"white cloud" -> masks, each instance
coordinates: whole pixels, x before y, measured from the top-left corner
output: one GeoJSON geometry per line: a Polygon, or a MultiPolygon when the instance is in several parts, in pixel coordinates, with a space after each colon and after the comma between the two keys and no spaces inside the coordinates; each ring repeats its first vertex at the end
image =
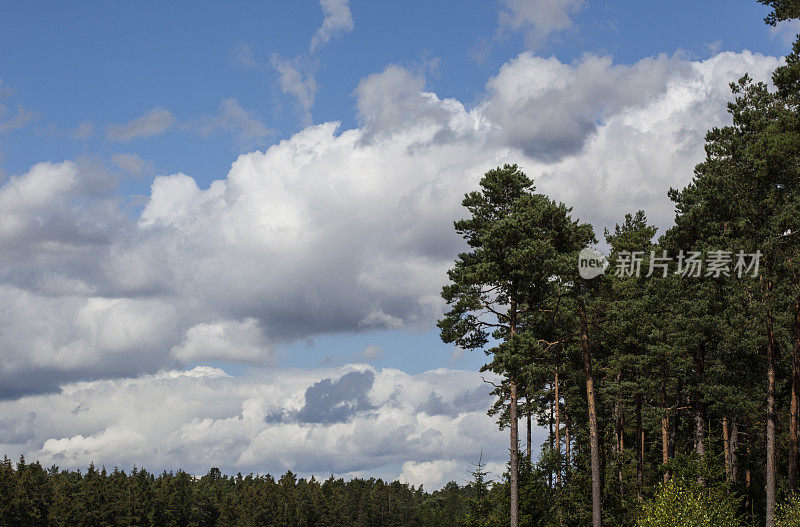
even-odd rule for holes
{"type": "Polygon", "coordinates": [[[125,142],[136,138],[157,136],[164,133],[175,124],[175,119],[171,112],[162,108],[154,108],[149,111],[140,117],[121,125],[113,124],[108,126],[107,133],[107,138],[112,141],[125,142]]]}
{"type": "Polygon", "coordinates": [[[7,107],[1,104],[0,105],[0,133],[6,133],[23,127],[36,118],[35,114],[28,112],[22,105],[17,105],[16,110],[16,114],[12,117],[7,107]]]}
{"type": "MultiPolygon", "coordinates": [[[[577,216],[595,223],[598,232],[602,232],[599,226],[611,226],[622,219],[623,213],[645,208],[649,220],[662,227],[670,225],[674,216],[672,205],[666,195],[666,189],[683,187],[690,181],[694,165],[705,157],[704,140],[707,129],[729,123],[726,104],[731,98],[728,84],[746,72],[758,80],[768,81],[772,70],[780,64],[779,59],[746,52],[739,53],[722,53],[704,61],[687,62],[689,68],[677,67],[682,73],[663,76],[666,87],[661,94],[650,99],[635,97],[632,105],[620,105],[612,113],[604,113],[577,154],[565,157],[551,166],[539,166],[539,189],[575,206],[577,216]]],[[[636,83],[635,77],[623,82],[636,83]]],[[[651,67],[662,67],[654,62],[651,67]]]]}
{"type": "MultiPolygon", "coordinates": [[[[668,56],[646,59],[631,65],[616,65],[608,58],[588,56],[570,65],[524,53],[507,64],[488,83],[485,98],[472,108],[425,90],[425,79],[394,65],[364,79],[355,90],[361,127],[340,131],[336,122],[311,126],[262,152],[240,155],[226,176],[202,188],[186,174],[156,177],[142,214],[132,220],[111,186],[97,179],[98,170],[85,163],[40,164],[0,186],[0,284],[0,331],[5,347],[0,359],[0,384],[9,398],[28,390],[52,390],[65,381],[151,372],[175,362],[270,361],[273,351],[285,343],[326,335],[392,328],[430,328],[443,309],[439,294],[447,270],[463,243],[453,231],[451,221],[462,216],[461,195],[475,187],[483,172],[505,162],[519,162],[542,191],[575,207],[575,216],[594,223],[598,232],[620,220],[624,213],[643,208],[657,225],[669,225],[673,212],[665,190],[688,183],[695,163],[702,160],[704,131],[727,120],[728,83],[748,70],[757,79],[767,79],[779,59],[746,53],[722,53],[699,63],[668,56]],[[156,339],[124,331],[154,323],[156,339]]],[[[112,158],[123,165],[136,159],[112,158]]]]}
{"type": "Polygon", "coordinates": [[[778,23],[774,26],[769,26],[768,29],[772,38],[778,38],[789,48],[797,38],[800,31],[800,20],[793,19],[791,20],[785,20],[778,23]]]}
{"type": "MultiPolygon", "coordinates": [[[[490,401],[489,389],[475,372],[438,370],[412,376],[396,370],[346,366],[340,368],[308,371],[282,370],[266,371],[236,378],[214,368],[164,372],[135,379],[68,384],[60,394],[31,396],[19,401],[0,402],[0,412],[9,426],[0,438],[3,451],[15,457],[19,455],[64,467],[86,467],[91,461],[99,465],[129,467],[134,464],[155,469],[181,468],[200,474],[215,465],[228,472],[282,472],[289,469],[302,474],[347,474],[360,471],[373,472],[387,466],[402,466],[403,477],[417,484],[424,482],[430,489],[452,477],[460,481],[483,450],[485,460],[502,463],[506,450],[507,437],[484,412],[490,401]],[[290,413],[308,406],[313,389],[333,390],[325,397],[348,397],[347,393],[337,393],[336,383],[348,374],[369,374],[370,383],[363,387],[369,406],[332,421],[270,420],[266,417],[280,411],[290,413]],[[418,407],[436,389],[445,402],[457,406],[466,399],[460,410],[449,415],[418,412],[418,407]],[[440,468],[437,482],[419,472],[426,463],[440,468]]],[[[399,471],[386,475],[396,479],[399,471]]]]}
{"type": "Polygon", "coordinates": [[[503,0],[506,9],[501,10],[499,16],[501,29],[510,29],[516,31],[526,31],[528,44],[534,48],[542,45],[549,35],[554,32],[564,30],[572,26],[572,15],[581,9],[585,4],[584,0],[503,0]]]}
{"type": "MultiPolygon", "coordinates": [[[[107,138],[112,141],[126,142],[139,137],[148,137],[160,135],[177,125],[181,130],[197,133],[206,138],[218,132],[226,132],[234,136],[238,146],[243,149],[256,148],[273,132],[255,116],[243,108],[235,98],[222,99],[218,112],[214,115],[203,115],[195,120],[178,123],[170,111],[162,108],[155,108],[140,117],[122,125],[110,125],[107,129],[107,138]]],[[[92,134],[92,129],[90,123],[83,123],[73,132],[73,137],[82,138],[92,134]]]]}
{"type": "MultiPolygon", "coordinates": [[[[398,478],[399,481],[416,486],[422,485],[428,491],[436,490],[442,487],[451,480],[463,485],[472,480],[470,472],[474,470],[479,457],[465,464],[465,459],[438,460],[421,462],[408,461],[403,464],[401,473],[398,478]]],[[[483,470],[489,472],[488,481],[500,481],[502,474],[506,471],[504,462],[490,462],[484,464],[483,470]]]]}
{"type": "Polygon", "coordinates": [[[18,397],[22,394],[56,390],[64,381],[110,376],[135,375],[144,371],[153,371],[165,361],[168,348],[176,331],[177,317],[173,306],[162,301],[151,299],[124,299],[93,296],[84,284],[68,278],[52,277],[47,283],[36,284],[46,292],[38,294],[6,286],[0,287],[3,299],[3,309],[0,313],[0,337],[3,341],[0,398],[18,397]]]}
{"type": "Polygon", "coordinates": [[[313,105],[317,89],[316,80],[315,82],[313,71],[309,71],[308,63],[302,61],[298,58],[291,60],[284,60],[277,54],[273,52],[270,62],[273,67],[279,74],[279,84],[283,93],[295,97],[303,113],[305,124],[309,124],[311,120],[311,109],[313,105]]]}
{"type": "Polygon", "coordinates": [[[354,24],[349,6],[349,0],[320,0],[320,5],[323,9],[324,17],[323,23],[313,36],[310,43],[310,47],[311,53],[315,51],[322,45],[328,42],[336,35],[352,31],[354,24]]]}
{"type": "Polygon", "coordinates": [[[370,361],[383,357],[385,353],[381,346],[377,345],[369,345],[360,353],[360,357],[369,362],[370,361]]]}
{"type": "Polygon", "coordinates": [[[251,317],[243,321],[219,321],[197,324],[187,330],[185,339],[182,343],[171,350],[171,357],[184,364],[196,361],[213,360],[224,357],[228,360],[246,363],[263,364],[270,364],[273,360],[274,351],[264,346],[265,338],[256,320],[251,317]]]}
{"type": "Polygon", "coordinates": [[[632,65],[614,65],[611,58],[589,55],[572,64],[565,64],[554,58],[545,59],[526,52],[502,66],[498,74],[488,82],[489,97],[483,109],[491,121],[499,125],[504,136],[504,143],[520,148],[532,157],[548,160],[557,160],[580,151],[591,134],[595,133],[604,119],[625,110],[633,110],[661,97],[667,92],[673,79],[684,79],[693,75],[693,64],[674,57],[660,56],[642,60],[632,65]]]}
{"type": "Polygon", "coordinates": [[[461,104],[453,100],[441,101],[435,94],[424,92],[425,78],[397,65],[390,65],[381,72],[369,75],[359,82],[355,92],[359,117],[367,134],[390,132],[427,122],[436,126],[447,125],[450,118],[464,118],[465,110],[461,104]]]}
{"type": "MultiPolygon", "coordinates": [[[[114,206],[114,200],[97,194],[101,189],[91,173],[81,172],[77,163],[65,162],[59,164],[41,163],[36,165],[26,174],[12,177],[0,187],[0,240],[4,247],[0,259],[6,265],[0,276],[18,275],[21,271],[38,269],[41,261],[43,272],[69,268],[70,260],[86,256],[90,248],[108,243],[124,221],[121,214],[114,206]]],[[[100,183],[101,187],[108,189],[108,185],[100,183]]]]}
{"type": "MultiPolygon", "coordinates": [[[[317,90],[317,86],[315,78],[316,63],[310,59],[308,54],[291,59],[283,59],[278,53],[273,53],[270,58],[270,66],[279,73],[278,81],[282,92],[295,98],[302,112],[302,125],[311,125],[311,110],[313,106],[317,90]]],[[[324,14],[323,24],[313,36],[309,45],[310,53],[313,53],[338,34],[349,32],[353,30],[353,21],[349,6],[349,0],[319,0],[324,14]]],[[[258,62],[253,59],[252,51],[248,45],[240,45],[236,54],[236,60],[244,66],[252,69],[259,67],[258,62]]]]}
{"type": "Polygon", "coordinates": [[[154,174],[155,167],[152,161],[145,160],[136,154],[128,153],[118,153],[112,155],[110,159],[113,165],[114,165],[121,170],[135,177],[141,177],[154,174]]]}
{"type": "Polygon", "coordinates": [[[218,131],[225,131],[235,135],[238,145],[243,148],[250,148],[258,146],[273,132],[251,113],[242,108],[235,98],[227,98],[222,101],[218,114],[214,116],[203,116],[191,127],[197,130],[205,138],[218,131]]]}

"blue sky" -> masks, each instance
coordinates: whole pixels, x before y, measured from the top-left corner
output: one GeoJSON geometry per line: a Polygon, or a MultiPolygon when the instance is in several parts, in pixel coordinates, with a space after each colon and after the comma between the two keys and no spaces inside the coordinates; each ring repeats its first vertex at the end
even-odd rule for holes
{"type": "MultiPolygon", "coordinates": [[[[60,160],[88,154],[104,155],[128,150],[153,161],[159,173],[185,172],[204,184],[223,176],[240,149],[231,138],[218,133],[206,138],[178,131],[122,145],[104,142],[103,131],[109,123],[124,123],[158,106],[170,110],[179,121],[216,113],[222,100],[233,97],[273,132],[263,143],[274,143],[299,130],[305,124],[295,101],[279,89],[276,72],[268,64],[273,52],[287,59],[306,58],[320,88],[311,111],[314,122],[341,121],[344,128],[357,126],[353,92],[360,79],[393,63],[427,71],[428,88],[444,97],[453,97],[469,105],[480,99],[486,82],[507,59],[526,49],[524,32],[498,32],[498,3],[475,1],[461,2],[457,8],[450,2],[362,2],[351,5],[355,27],[312,55],[308,53],[309,41],[324,17],[315,1],[290,2],[174,3],[54,3],[45,8],[41,2],[7,3],[0,23],[0,67],[4,84],[16,93],[7,106],[22,105],[37,118],[31,126],[3,137],[4,153],[2,168],[9,174],[21,173],[36,162],[60,160]],[[93,137],[74,141],[68,135],[85,121],[96,127],[93,137]],[[246,49],[262,69],[245,66],[240,59],[246,49]],[[485,47],[485,58],[476,59],[485,47]]],[[[617,63],[631,63],[648,56],[681,52],[692,58],[706,58],[715,50],[751,50],[779,56],[787,50],[784,40],[774,37],[760,21],[766,8],[748,0],[688,2],[650,3],[631,1],[591,2],[576,14],[574,27],[549,39],[536,52],[570,62],[587,52],[613,55],[617,63]]]]}
{"type": "Polygon", "coordinates": [[[685,184],[702,155],[703,133],[726,120],[727,84],[746,72],[766,82],[798,26],[765,27],[766,8],[750,1],[661,2],[554,0],[395,2],[301,1],[293,2],[83,2],[77,3],[3,2],[0,23],[0,354],[0,418],[8,432],[0,436],[0,449],[72,466],[85,464],[182,466],[199,471],[213,463],[229,470],[372,473],[435,485],[458,473],[482,447],[499,471],[506,446],[479,405],[457,407],[457,400],[489,400],[475,371],[485,361],[482,352],[460,352],[440,342],[434,325],[443,308],[438,296],[447,266],[462,247],[452,228],[462,194],[474,187],[482,172],[504,162],[520,162],[542,191],[575,207],[575,215],[593,223],[597,233],[640,207],[662,228],[672,219],[666,189],[685,184]],[[309,462],[310,437],[343,438],[355,426],[387,430],[385,455],[348,454],[343,460],[309,462]],[[332,409],[309,408],[313,390],[336,383],[355,370],[367,384],[347,420],[327,422],[332,409]],[[166,385],[183,399],[163,408],[154,426],[101,401],[104,397],[135,409],[161,397],[166,385]],[[412,444],[427,433],[446,434],[443,415],[454,429],[484,424],[487,432],[472,441],[453,436],[438,452],[412,444]],[[309,442],[269,458],[254,452],[282,441],[303,430],[309,442]],[[321,419],[265,425],[259,414],[310,415],[318,411],[321,419]],[[212,454],[221,437],[233,438],[229,456],[217,461],[212,454]],[[65,425],[49,412],[52,407],[73,413],[75,421],[65,425]],[[392,442],[392,427],[409,434],[403,446],[392,442]],[[389,424],[362,408],[386,408],[389,424]],[[157,455],[142,445],[161,441],[157,455]]]}

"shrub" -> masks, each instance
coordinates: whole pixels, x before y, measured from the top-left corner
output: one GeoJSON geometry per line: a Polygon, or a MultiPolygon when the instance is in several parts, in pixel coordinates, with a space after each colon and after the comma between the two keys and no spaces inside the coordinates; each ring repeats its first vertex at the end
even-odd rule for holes
{"type": "Polygon", "coordinates": [[[796,494],[786,502],[778,506],[776,513],[776,520],[775,527],[795,527],[800,526],[800,495],[796,494]]]}
{"type": "Polygon", "coordinates": [[[707,489],[690,480],[675,477],[667,483],[661,485],[658,492],[651,501],[645,504],[640,517],[637,522],[637,527],[717,527],[722,526],[735,527],[743,525],[736,513],[738,506],[737,499],[733,495],[723,492],[718,489],[707,489]]]}

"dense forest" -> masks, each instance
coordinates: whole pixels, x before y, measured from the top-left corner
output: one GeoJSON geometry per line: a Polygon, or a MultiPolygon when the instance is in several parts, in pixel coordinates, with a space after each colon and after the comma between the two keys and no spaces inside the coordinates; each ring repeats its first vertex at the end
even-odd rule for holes
{"type": "MultiPolygon", "coordinates": [[[[697,165],[690,185],[668,191],[675,208],[675,223],[658,238],[644,211],[620,211],[620,222],[599,240],[592,226],[573,218],[571,208],[535,191],[534,183],[514,164],[488,171],[477,189],[462,200],[469,214],[454,225],[469,246],[449,271],[450,283],[442,290],[449,309],[439,324],[442,339],[461,348],[484,350],[490,360],[483,369],[497,374],[495,415],[510,434],[509,485],[509,525],[767,525],[800,525],[798,488],[798,397],[800,388],[800,38],[773,77],[774,88],[745,76],[731,85],[734,99],[728,106],[731,124],[707,132],[704,161],[697,165]],[[533,420],[551,430],[538,465],[547,472],[548,499],[533,505],[522,459],[531,460],[530,431],[533,420]],[[609,251],[606,274],[591,279],[578,268],[590,260],[582,250],[599,243],[609,251]],[[527,422],[527,446],[519,451],[520,420],[527,422]],[[530,517],[548,503],[546,514],[530,517]]],[[[762,1],[775,9],[767,23],[800,17],[800,2],[762,1]]]]}
{"type": "Polygon", "coordinates": [[[507,523],[507,493],[503,484],[490,486],[479,463],[473,467],[473,481],[465,486],[449,483],[440,490],[430,493],[396,481],[390,483],[377,479],[302,479],[288,472],[277,480],[270,476],[225,476],[216,468],[198,478],[181,471],[155,475],[136,468],[129,473],[116,469],[110,472],[90,466],[85,472],[60,470],[56,467],[45,469],[38,463],[27,464],[23,458],[16,465],[6,458],[0,466],[0,526],[38,527],[44,526],[83,527],[140,526],[164,527],[259,526],[463,526],[507,523]]]}
{"type": "MultiPolygon", "coordinates": [[[[536,191],[534,182],[515,164],[487,171],[477,190],[464,196],[465,218],[454,223],[469,248],[455,260],[442,294],[448,307],[438,324],[443,342],[485,352],[497,403],[488,410],[509,433],[509,468],[500,481],[490,481],[479,460],[464,469],[472,478],[464,487],[452,482],[436,492],[378,479],[299,479],[290,472],[276,480],[269,475],[227,476],[214,469],[200,478],[181,472],[156,475],[140,470],[65,471],[6,459],[0,467],[0,526],[250,526],[265,525],[586,526],[800,526],[800,421],[800,37],[768,87],[746,76],[731,85],[730,124],[707,132],[704,159],[685,188],[668,190],[675,209],[675,224],[658,236],[645,211],[621,211],[617,227],[602,233],[574,217],[571,208],[536,191]],[[594,245],[608,250],[606,271],[593,279],[579,273],[584,249],[594,245]],[[540,452],[532,452],[532,427],[541,426],[549,432],[540,452]]],[[[773,8],[767,24],[800,18],[798,0],[758,0],[773,8]]]]}

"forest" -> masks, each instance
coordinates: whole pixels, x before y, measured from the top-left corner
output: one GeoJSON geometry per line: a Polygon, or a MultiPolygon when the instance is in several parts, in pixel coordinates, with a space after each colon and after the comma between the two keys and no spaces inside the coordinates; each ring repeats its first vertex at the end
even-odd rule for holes
{"type": "MultiPolygon", "coordinates": [[[[439,323],[442,339],[462,348],[485,350],[488,360],[482,371],[496,373],[494,413],[510,435],[508,485],[510,525],[767,525],[800,525],[798,491],[798,393],[800,386],[800,38],[783,64],[773,72],[772,87],[746,76],[731,84],[734,100],[728,104],[730,124],[707,132],[704,160],[696,166],[690,185],[667,192],[675,211],[674,224],[659,236],[643,210],[622,212],[617,226],[598,235],[592,226],[573,217],[571,208],[535,191],[534,182],[515,164],[491,170],[462,202],[469,215],[454,226],[470,247],[457,258],[442,293],[449,309],[439,323]],[[533,420],[550,431],[536,467],[531,467],[531,429],[533,420]],[[546,472],[546,497],[530,490],[537,478],[526,478],[526,471],[546,472]],[[602,277],[580,272],[591,260],[608,266],[602,277]],[[583,250],[600,242],[609,254],[607,262],[599,258],[583,250]],[[526,448],[520,449],[520,420],[526,421],[526,448]]],[[[775,8],[766,22],[771,24],[800,15],[799,2],[763,1],[775,8]]]]}
{"type": "Polygon", "coordinates": [[[490,487],[481,468],[475,467],[476,480],[462,488],[453,482],[432,493],[397,482],[385,482],[379,479],[302,479],[288,472],[276,480],[270,476],[238,475],[230,477],[213,468],[199,479],[183,471],[155,474],[136,468],[129,473],[116,469],[110,472],[90,466],[85,472],[60,470],[56,467],[45,469],[38,463],[26,463],[24,459],[15,464],[6,457],[0,466],[0,520],[1,526],[62,526],[66,527],[133,526],[171,527],[240,526],[423,526],[479,525],[478,518],[502,520],[505,503],[503,485],[490,487]]]}
{"type": "MultiPolygon", "coordinates": [[[[508,472],[493,481],[476,453],[474,465],[463,467],[467,484],[450,483],[435,491],[380,479],[303,479],[289,471],[278,479],[268,475],[223,475],[214,467],[205,475],[98,468],[73,471],[5,458],[0,467],[0,526],[535,526],[800,526],[800,50],[800,36],[768,85],[745,76],[733,83],[728,125],[707,132],[704,160],[698,164],[687,187],[667,190],[675,211],[674,223],[662,232],[648,221],[646,210],[619,211],[618,225],[601,233],[575,216],[570,206],[540,193],[521,167],[509,163],[485,173],[477,189],[463,197],[465,216],[453,225],[467,246],[453,263],[441,293],[447,308],[438,325],[443,343],[486,353],[485,380],[494,386],[495,405],[487,410],[508,433],[508,472]],[[589,279],[581,271],[589,246],[607,254],[592,253],[606,270],[589,279]],[[532,436],[537,425],[548,432],[540,451],[534,452],[532,436]]],[[[800,18],[798,0],[758,0],[773,9],[767,24],[800,18]]]]}

